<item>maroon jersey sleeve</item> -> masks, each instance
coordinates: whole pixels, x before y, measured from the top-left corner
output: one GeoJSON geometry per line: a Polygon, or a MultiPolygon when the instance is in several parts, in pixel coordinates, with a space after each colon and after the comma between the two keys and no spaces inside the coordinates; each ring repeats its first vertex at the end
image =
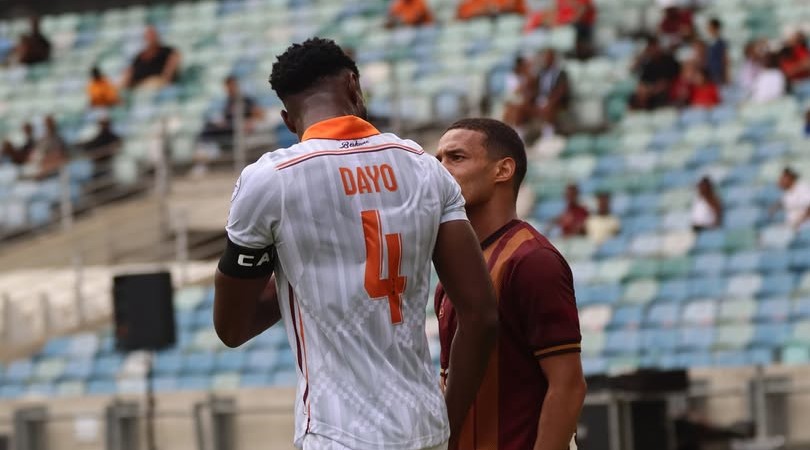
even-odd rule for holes
{"type": "Polygon", "coordinates": [[[512,309],[512,317],[517,317],[526,342],[533,353],[538,359],[564,353],[581,352],[581,337],[571,269],[560,254],[549,248],[535,248],[518,259],[509,274],[504,286],[506,291],[503,298],[510,300],[503,307],[512,309]]]}

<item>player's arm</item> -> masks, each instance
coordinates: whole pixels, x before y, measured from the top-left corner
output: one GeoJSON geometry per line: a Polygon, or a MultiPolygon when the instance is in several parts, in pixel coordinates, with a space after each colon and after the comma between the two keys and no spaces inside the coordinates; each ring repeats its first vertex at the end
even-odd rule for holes
{"type": "Polygon", "coordinates": [[[457,438],[470,407],[474,400],[484,375],[496,337],[498,317],[494,290],[481,252],[480,245],[468,220],[452,220],[440,225],[433,257],[434,265],[442,284],[456,311],[458,325],[450,352],[449,369],[445,394],[451,431],[451,443],[457,438]]]}
{"type": "Polygon", "coordinates": [[[254,250],[237,246],[229,240],[228,247],[222,257],[215,275],[214,324],[218,336],[225,345],[232,348],[239,346],[261,333],[280,320],[281,316],[276,294],[275,281],[272,277],[273,260],[257,266],[257,262],[272,255],[272,249],[254,250]]]}
{"type": "Polygon", "coordinates": [[[549,357],[540,360],[540,366],[548,382],[548,389],[543,403],[534,450],[567,450],[572,437],[576,430],[577,423],[587,389],[583,375],[579,353],[568,353],[549,357]]]}
{"type": "Polygon", "coordinates": [[[524,330],[526,340],[530,345],[548,384],[548,388],[542,407],[534,450],[565,450],[576,430],[576,425],[586,392],[586,386],[580,362],[581,339],[571,271],[561,256],[549,249],[537,249],[526,255],[518,261],[506,280],[509,292],[503,297],[511,300],[502,308],[513,308],[511,314],[522,321],[520,329],[524,330]]]}

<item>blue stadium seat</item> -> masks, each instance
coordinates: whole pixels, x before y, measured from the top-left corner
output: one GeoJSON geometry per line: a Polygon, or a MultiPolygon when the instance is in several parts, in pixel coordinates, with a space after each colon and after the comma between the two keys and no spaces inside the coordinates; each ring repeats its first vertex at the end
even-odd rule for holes
{"type": "Polygon", "coordinates": [[[773,364],[777,358],[776,356],[778,349],[764,348],[757,348],[759,347],[747,350],[746,354],[748,361],[747,365],[752,366],[767,366],[773,364]]]}
{"type": "Polygon", "coordinates": [[[676,279],[663,282],[660,286],[657,298],[658,300],[672,302],[681,302],[685,300],[689,297],[689,283],[683,279],[676,279]]]}
{"type": "Polygon", "coordinates": [[[696,255],[693,260],[693,264],[692,275],[698,275],[715,276],[724,273],[727,267],[727,258],[724,253],[713,252],[696,255]]]}
{"type": "Polygon", "coordinates": [[[747,352],[740,350],[721,350],[723,351],[718,351],[713,354],[713,365],[725,367],[730,367],[743,366],[747,365],[749,361],[747,352]]]}
{"type": "Polygon", "coordinates": [[[680,315],[680,305],[677,303],[656,303],[649,307],[644,325],[649,327],[664,328],[672,327],[678,323],[680,315]]]}
{"type": "Polygon", "coordinates": [[[206,390],[210,389],[211,385],[211,379],[209,376],[195,375],[188,375],[186,376],[181,376],[177,381],[177,388],[180,390],[206,390]]]}
{"type": "Polygon", "coordinates": [[[208,375],[213,371],[214,365],[214,355],[209,352],[196,352],[184,356],[182,366],[182,372],[187,375],[192,375],[197,376],[208,375]]]}
{"type": "Polygon", "coordinates": [[[274,370],[295,370],[298,366],[297,355],[291,351],[287,349],[287,350],[278,352],[277,358],[274,365],[274,370]]]}
{"type": "Polygon", "coordinates": [[[245,367],[250,371],[260,371],[269,370],[273,367],[279,354],[275,350],[261,349],[255,350],[248,350],[246,360],[245,367]]]}
{"type": "Polygon", "coordinates": [[[764,322],[776,322],[778,323],[785,322],[790,318],[792,303],[787,297],[776,297],[760,300],[757,304],[757,310],[755,318],[756,320],[764,322]]]}
{"type": "Polygon", "coordinates": [[[239,372],[245,364],[245,351],[236,351],[226,350],[217,353],[215,357],[214,368],[217,372],[239,372]]]}
{"type": "Polygon", "coordinates": [[[261,387],[266,386],[271,384],[270,376],[268,372],[249,372],[247,373],[243,372],[240,377],[240,387],[261,387]]]}
{"type": "Polygon", "coordinates": [[[700,367],[708,367],[712,365],[712,356],[710,352],[706,351],[688,351],[675,354],[677,367],[685,368],[700,367]]]}
{"type": "Polygon", "coordinates": [[[276,371],[272,376],[272,384],[275,386],[294,386],[297,381],[297,372],[293,370],[286,369],[284,370],[276,371]]]}
{"type": "Polygon", "coordinates": [[[783,346],[788,340],[791,333],[791,329],[789,325],[785,323],[781,324],[760,324],[756,326],[752,343],[762,347],[775,348],[783,346]]]}
{"type": "Polygon", "coordinates": [[[796,284],[796,277],[789,273],[785,272],[781,272],[765,276],[762,286],[759,293],[764,296],[770,296],[789,295],[793,290],[796,284]]]}
{"type": "Polygon", "coordinates": [[[731,273],[750,272],[758,269],[760,262],[760,253],[756,251],[745,251],[747,252],[742,252],[731,255],[728,260],[727,270],[731,273]]]}
{"type": "Polygon", "coordinates": [[[807,297],[799,298],[795,300],[793,304],[792,315],[794,317],[801,319],[810,317],[810,296],[807,297]]]}
{"type": "Polygon", "coordinates": [[[642,333],[642,346],[645,351],[660,352],[672,352],[679,346],[679,331],[676,329],[660,329],[652,328],[650,329],[645,329],[642,333]]]}
{"type": "Polygon", "coordinates": [[[87,384],[87,393],[91,395],[107,395],[115,393],[117,389],[115,381],[108,379],[92,379],[87,384]]]}
{"type": "Polygon", "coordinates": [[[714,343],[715,336],[714,335],[715,331],[713,327],[686,327],[680,329],[680,334],[679,347],[685,350],[697,350],[704,351],[709,349],[714,343]]]}
{"type": "Polygon", "coordinates": [[[175,391],[179,388],[178,385],[178,377],[170,375],[166,375],[164,376],[156,376],[153,381],[153,389],[157,392],[170,392],[175,391]]]}
{"type": "Polygon", "coordinates": [[[606,333],[606,339],[605,352],[609,354],[634,354],[640,349],[641,333],[636,330],[617,330],[615,331],[610,331],[606,333]]]}
{"type": "Polygon", "coordinates": [[[589,376],[592,375],[604,374],[607,370],[607,360],[602,357],[582,357],[582,366],[584,374],[589,376]]]}
{"type": "Polygon", "coordinates": [[[724,217],[724,227],[728,228],[753,227],[761,223],[763,216],[763,212],[761,208],[751,206],[749,207],[740,207],[726,210],[724,217]]]}
{"type": "Polygon", "coordinates": [[[14,399],[23,396],[25,393],[25,387],[21,384],[6,383],[1,385],[0,386],[0,398],[7,399],[14,399]]]}
{"type": "Polygon", "coordinates": [[[810,247],[803,248],[799,248],[792,250],[790,250],[789,255],[790,261],[789,265],[790,269],[800,271],[805,271],[810,269],[810,247]]]}
{"type": "Polygon", "coordinates": [[[643,307],[635,305],[626,306],[615,308],[611,322],[611,328],[638,328],[641,324],[643,316],[643,307]]]}
{"type": "Polygon", "coordinates": [[[43,356],[53,357],[54,356],[61,356],[66,354],[70,343],[70,337],[59,337],[48,340],[43,348],[40,353],[43,356]]]}
{"type": "Polygon", "coordinates": [[[30,360],[24,359],[26,360],[20,360],[14,361],[7,365],[4,380],[7,382],[20,382],[27,381],[33,373],[33,366],[30,360]]]}
{"type": "Polygon", "coordinates": [[[72,359],[68,361],[64,371],[62,374],[63,379],[72,380],[85,380],[91,376],[93,365],[93,359],[72,359]]]}
{"type": "Polygon", "coordinates": [[[116,355],[108,356],[97,358],[94,363],[92,375],[93,378],[98,378],[102,379],[115,377],[123,361],[123,357],[116,355]]]}
{"type": "Polygon", "coordinates": [[[702,277],[694,277],[689,279],[689,294],[690,298],[718,298],[723,296],[726,291],[727,281],[724,277],[708,276],[702,277]]]}
{"type": "Polygon", "coordinates": [[[762,272],[768,273],[777,272],[785,272],[790,268],[791,258],[790,251],[770,250],[769,251],[762,253],[757,269],[762,272]]]}
{"type": "Polygon", "coordinates": [[[708,230],[700,233],[698,236],[695,246],[695,250],[703,252],[723,250],[725,243],[725,232],[722,230],[708,230]]]}

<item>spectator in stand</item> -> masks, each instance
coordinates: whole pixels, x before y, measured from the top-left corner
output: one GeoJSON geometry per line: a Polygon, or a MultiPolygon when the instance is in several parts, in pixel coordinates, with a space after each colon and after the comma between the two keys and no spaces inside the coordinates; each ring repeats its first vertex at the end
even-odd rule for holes
{"type": "Polygon", "coordinates": [[[808,47],[806,37],[800,32],[795,32],[790,38],[780,53],[780,59],[779,64],[789,83],[805,79],[810,77],[810,50],[808,47]]]}
{"type": "Polygon", "coordinates": [[[686,61],[681,65],[681,69],[678,77],[674,80],[670,89],[670,98],[669,102],[672,106],[681,107],[687,107],[691,101],[693,83],[696,77],[696,73],[699,72],[698,64],[691,59],[686,61]]]}
{"type": "Polygon", "coordinates": [[[19,63],[27,65],[36,64],[50,60],[51,46],[50,41],[40,32],[40,24],[38,15],[30,17],[30,30],[29,34],[22,35],[16,50],[16,56],[19,63]]]}
{"type": "Polygon", "coordinates": [[[461,20],[467,20],[479,17],[491,17],[496,15],[509,13],[525,15],[527,11],[526,10],[525,0],[461,0],[458,5],[457,14],[457,18],[461,20]]]}
{"type": "Polygon", "coordinates": [[[529,17],[526,24],[526,32],[542,26],[548,27],[572,25],[576,32],[576,40],[575,57],[584,59],[593,55],[593,31],[596,20],[596,8],[592,0],[555,0],[553,8],[534,12],[529,17]]]}
{"type": "Polygon", "coordinates": [[[36,143],[33,127],[30,123],[25,123],[23,126],[24,140],[23,144],[19,148],[15,148],[13,144],[9,141],[4,141],[2,151],[2,156],[5,156],[11,162],[17,165],[23,165],[27,164],[29,160],[36,143]]]}
{"type": "Polygon", "coordinates": [[[102,73],[98,67],[91,68],[91,78],[87,86],[87,91],[90,107],[111,107],[119,103],[118,90],[111,81],[102,73]]]}
{"type": "Polygon", "coordinates": [[[535,80],[530,85],[531,90],[530,95],[532,116],[540,121],[543,137],[548,138],[561,128],[561,114],[567,110],[571,96],[571,90],[567,74],[557,59],[556,52],[552,49],[544,49],[539,54],[540,68],[535,80]]]}
{"type": "Polygon", "coordinates": [[[689,103],[691,107],[710,108],[717,106],[721,101],[718,87],[711,78],[707,70],[699,71],[694,72],[694,77],[691,81],[690,86],[690,99],[689,103]]]}
{"type": "Polygon", "coordinates": [[[113,158],[121,144],[122,140],[114,131],[109,117],[104,116],[99,119],[97,133],[92,139],[80,145],[86,154],[94,161],[94,177],[98,178],[111,172],[111,167],[113,158]]]}
{"type": "Polygon", "coordinates": [[[764,66],[762,71],[758,73],[754,80],[751,91],[750,100],[755,103],[765,103],[782,97],[786,92],[787,84],[785,75],[779,68],[777,55],[770,53],[764,57],[764,66]]]}
{"type": "Polygon", "coordinates": [[[513,67],[513,71],[506,76],[505,83],[505,93],[504,122],[516,128],[525,124],[526,120],[526,105],[531,89],[531,84],[533,80],[532,69],[532,65],[529,60],[520,56],[515,59],[513,67]]]}
{"type": "Polygon", "coordinates": [[[424,0],[394,0],[391,4],[387,21],[385,26],[388,28],[399,26],[420,26],[433,23],[434,19],[428,6],[424,0]]]}
{"type": "Polygon", "coordinates": [[[67,161],[68,155],[67,146],[64,140],[59,133],[58,126],[53,116],[50,115],[45,118],[45,133],[36,144],[33,149],[27,162],[23,172],[26,176],[41,179],[55,175],[67,161]]]}
{"type": "Polygon", "coordinates": [[[728,70],[729,66],[728,61],[728,45],[726,41],[722,36],[722,22],[716,18],[711,18],[707,27],[710,40],[707,51],[706,60],[706,67],[710,80],[718,85],[724,85],[729,82],[728,70]]]}
{"type": "Polygon", "coordinates": [[[781,201],[771,207],[770,212],[772,217],[780,208],[785,210],[786,216],[786,224],[795,230],[810,222],[810,184],[799,180],[799,174],[790,167],[785,167],[780,177],[778,184],[783,193],[781,201]]]}
{"type": "Polygon", "coordinates": [[[746,45],[744,49],[744,58],[737,81],[738,85],[750,96],[756,79],[764,69],[763,64],[764,54],[762,41],[756,40],[751,40],[746,45]]]}
{"type": "Polygon", "coordinates": [[[693,21],[693,15],[690,9],[679,6],[676,1],[672,0],[662,2],[664,9],[662,18],[658,28],[658,36],[660,37],[662,46],[668,49],[674,49],[692,40],[695,35],[695,27],[693,21]]]}
{"type": "Polygon", "coordinates": [[[3,164],[7,162],[11,162],[15,164],[21,164],[16,158],[17,154],[16,149],[10,141],[6,139],[7,140],[3,140],[2,145],[0,148],[0,164],[3,164]]]}
{"type": "Polygon", "coordinates": [[[588,216],[585,223],[586,233],[590,240],[599,245],[619,233],[621,226],[620,219],[611,213],[611,197],[609,193],[605,192],[597,193],[597,210],[596,214],[588,216]]]}
{"type": "Polygon", "coordinates": [[[704,176],[699,182],[697,186],[697,194],[694,199],[691,210],[691,217],[692,227],[694,231],[701,231],[716,228],[722,225],[723,217],[723,207],[718,195],[710,178],[704,176]]]}
{"type": "Polygon", "coordinates": [[[162,43],[157,29],[153,26],[148,26],[144,32],[145,48],[138,53],[125,73],[122,85],[126,88],[146,87],[151,88],[159,88],[172,83],[176,80],[180,64],[180,54],[173,48],[162,43]]]}
{"type": "Polygon", "coordinates": [[[662,48],[656,37],[647,37],[647,45],[634,62],[632,69],[640,78],[635,92],[630,99],[630,106],[634,109],[649,110],[667,105],[673,83],[680,74],[680,66],[671,53],[662,48]]]}
{"type": "Polygon", "coordinates": [[[566,209],[559,217],[555,219],[554,224],[560,228],[563,237],[568,237],[581,236],[585,234],[585,225],[589,215],[588,210],[579,202],[579,190],[576,184],[569,184],[566,188],[565,195],[566,205],[566,209]]]}

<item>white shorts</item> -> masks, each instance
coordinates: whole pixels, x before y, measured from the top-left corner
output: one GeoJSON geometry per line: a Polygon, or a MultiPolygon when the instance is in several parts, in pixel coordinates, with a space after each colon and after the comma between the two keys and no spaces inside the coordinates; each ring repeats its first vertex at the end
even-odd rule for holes
{"type": "MultiPolygon", "coordinates": [[[[334,441],[320,435],[310,433],[305,435],[303,442],[303,450],[353,450],[334,441]]],[[[447,450],[448,446],[447,442],[437,446],[423,449],[424,450],[447,450]]]]}

